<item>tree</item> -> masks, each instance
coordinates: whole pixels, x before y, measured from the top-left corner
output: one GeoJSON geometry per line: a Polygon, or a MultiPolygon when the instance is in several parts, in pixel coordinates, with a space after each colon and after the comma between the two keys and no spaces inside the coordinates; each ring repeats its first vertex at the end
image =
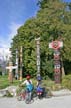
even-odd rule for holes
{"type": "MultiPolygon", "coordinates": [[[[70,36],[71,32],[71,12],[70,5],[71,3],[64,3],[60,0],[50,0],[52,1],[48,0],[40,0],[40,4],[39,4],[41,9],[40,10],[37,15],[38,15],[38,17],[42,19],[43,16],[43,19],[46,23],[45,24],[48,30],[48,33],[50,37],[49,37],[50,39],[49,40],[53,39],[51,40],[59,39],[63,41],[64,45],[62,51],[61,51],[65,67],[65,68],[66,71],[68,71],[68,68],[66,68],[67,67],[69,67],[71,62],[71,52],[70,48],[71,50],[71,44],[70,46],[71,42],[71,34],[70,36]],[[67,61],[68,65],[68,66],[66,64],[67,61]]],[[[71,69],[70,67],[69,70],[71,69]]]]}
{"type": "MultiPolygon", "coordinates": [[[[29,72],[33,74],[31,75],[35,75],[36,73],[36,51],[35,38],[40,37],[40,44],[41,50],[40,48],[41,58],[41,74],[43,75],[47,75],[51,76],[52,73],[53,75],[53,51],[49,49],[48,45],[50,41],[57,39],[62,40],[64,42],[64,46],[61,52],[63,58],[64,64],[64,66],[66,62],[71,63],[71,34],[71,13],[70,4],[62,2],[62,0],[39,0],[39,2],[38,3],[40,8],[38,12],[37,13],[36,17],[31,18],[26,21],[24,25],[23,25],[18,29],[17,34],[13,39],[12,47],[12,51],[14,51],[15,48],[18,48],[19,50],[19,46],[23,45],[23,64],[25,68],[25,74],[29,72]]],[[[66,69],[68,72],[67,68],[66,69]]]]}

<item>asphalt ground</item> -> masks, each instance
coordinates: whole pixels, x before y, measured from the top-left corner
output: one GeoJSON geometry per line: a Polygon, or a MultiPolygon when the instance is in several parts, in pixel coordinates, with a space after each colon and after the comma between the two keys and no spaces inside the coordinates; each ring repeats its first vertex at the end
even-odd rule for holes
{"type": "Polygon", "coordinates": [[[42,100],[36,99],[35,99],[33,103],[29,104],[27,104],[23,101],[19,101],[15,98],[17,97],[9,98],[4,97],[0,98],[0,108],[71,108],[71,95],[67,95],[65,96],[53,97],[45,99],[40,99],[42,100]]]}

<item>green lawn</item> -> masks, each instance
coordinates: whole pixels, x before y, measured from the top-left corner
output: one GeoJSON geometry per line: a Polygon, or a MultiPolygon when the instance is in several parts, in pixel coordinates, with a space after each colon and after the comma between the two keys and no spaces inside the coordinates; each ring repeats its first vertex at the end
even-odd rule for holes
{"type": "Polygon", "coordinates": [[[17,85],[21,82],[19,80],[15,80],[14,78],[13,83],[10,83],[8,79],[8,76],[6,75],[4,76],[0,76],[0,89],[6,88],[8,86],[13,85],[17,85]]]}

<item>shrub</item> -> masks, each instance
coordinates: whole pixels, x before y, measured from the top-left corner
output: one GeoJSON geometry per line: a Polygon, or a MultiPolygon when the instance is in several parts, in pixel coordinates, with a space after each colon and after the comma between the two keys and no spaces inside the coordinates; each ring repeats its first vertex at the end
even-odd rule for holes
{"type": "Polygon", "coordinates": [[[66,88],[71,90],[71,75],[65,75],[67,76],[63,77],[62,82],[62,86],[64,86],[66,88]]]}

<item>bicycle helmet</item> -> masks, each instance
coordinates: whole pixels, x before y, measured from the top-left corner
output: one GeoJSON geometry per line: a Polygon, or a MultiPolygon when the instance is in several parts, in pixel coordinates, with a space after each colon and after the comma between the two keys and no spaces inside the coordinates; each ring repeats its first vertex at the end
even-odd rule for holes
{"type": "Polygon", "coordinates": [[[30,79],[30,75],[27,75],[26,78],[29,79],[30,79]]]}
{"type": "Polygon", "coordinates": [[[40,81],[42,80],[41,76],[37,76],[37,80],[40,81]]]}

